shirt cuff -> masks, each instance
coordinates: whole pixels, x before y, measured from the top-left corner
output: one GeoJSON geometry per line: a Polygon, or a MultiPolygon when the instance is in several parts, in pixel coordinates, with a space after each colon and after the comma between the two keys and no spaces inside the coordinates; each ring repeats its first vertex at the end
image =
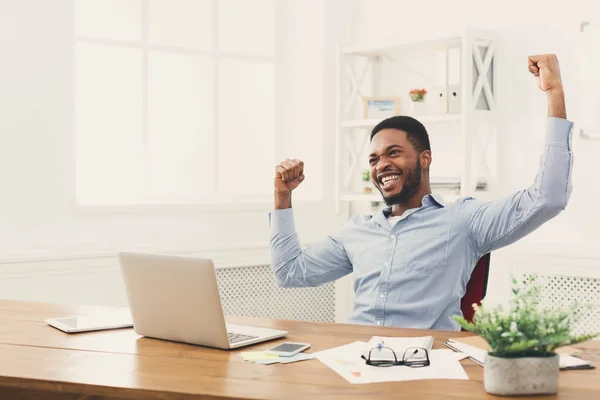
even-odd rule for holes
{"type": "Polygon", "coordinates": [[[290,234],[296,232],[294,219],[293,212],[293,208],[286,208],[288,209],[274,210],[269,214],[270,223],[271,227],[271,233],[274,234],[278,233],[281,234],[290,234]]]}
{"type": "Polygon", "coordinates": [[[554,117],[549,117],[547,121],[547,125],[546,146],[553,146],[562,147],[571,150],[572,148],[572,142],[573,122],[565,119],[554,117]]]}

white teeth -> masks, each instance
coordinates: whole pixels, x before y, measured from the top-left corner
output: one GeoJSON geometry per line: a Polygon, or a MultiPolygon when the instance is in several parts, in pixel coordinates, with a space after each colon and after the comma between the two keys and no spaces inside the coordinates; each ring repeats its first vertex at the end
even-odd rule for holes
{"type": "Polygon", "coordinates": [[[395,180],[399,178],[399,175],[389,175],[391,176],[386,176],[381,179],[381,181],[384,185],[385,184],[390,181],[395,180]]]}

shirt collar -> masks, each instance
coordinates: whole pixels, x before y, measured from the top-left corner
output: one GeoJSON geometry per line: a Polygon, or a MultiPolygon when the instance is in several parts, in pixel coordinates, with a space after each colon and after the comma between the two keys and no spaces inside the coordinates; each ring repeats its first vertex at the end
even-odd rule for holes
{"type": "MultiPolygon", "coordinates": [[[[422,208],[426,208],[432,206],[438,205],[441,207],[445,207],[444,200],[442,196],[437,194],[428,194],[423,197],[422,202],[422,208]]],[[[386,219],[391,215],[392,210],[392,206],[387,206],[379,212],[374,216],[374,220],[380,225],[385,228],[389,229],[389,224],[386,219]]]]}
{"type": "MultiPolygon", "coordinates": [[[[433,200],[433,202],[438,204],[439,206],[444,207],[445,207],[444,197],[438,194],[433,193],[425,196],[424,197],[423,202],[424,204],[426,200],[429,201],[433,200]]],[[[435,204],[430,204],[433,205],[435,204]]]]}

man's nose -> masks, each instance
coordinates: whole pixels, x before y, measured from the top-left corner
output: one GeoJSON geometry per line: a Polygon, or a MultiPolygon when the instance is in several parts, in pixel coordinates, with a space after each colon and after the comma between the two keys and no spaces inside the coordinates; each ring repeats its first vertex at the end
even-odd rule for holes
{"type": "Polygon", "coordinates": [[[384,157],[380,157],[376,166],[376,171],[379,173],[385,171],[390,165],[391,164],[389,159],[387,157],[383,156],[384,157]]]}

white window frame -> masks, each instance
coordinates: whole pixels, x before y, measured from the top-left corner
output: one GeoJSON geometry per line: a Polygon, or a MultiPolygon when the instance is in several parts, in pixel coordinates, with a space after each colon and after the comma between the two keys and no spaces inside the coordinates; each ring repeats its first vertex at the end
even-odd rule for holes
{"type": "MultiPolygon", "coordinates": [[[[143,54],[143,107],[142,116],[143,120],[144,156],[147,156],[148,130],[148,56],[150,51],[160,51],[173,54],[184,54],[211,57],[213,64],[213,74],[214,78],[213,95],[214,107],[213,112],[214,136],[218,137],[218,95],[219,91],[218,76],[218,61],[224,59],[273,63],[275,72],[275,128],[274,159],[277,160],[280,153],[281,144],[276,132],[281,132],[282,122],[280,102],[282,95],[282,53],[284,41],[282,18],[284,1],[274,0],[274,15],[275,19],[274,52],[273,56],[250,55],[225,52],[219,50],[218,0],[211,0],[212,24],[212,50],[200,50],[174,46],[149,44],[149,0],[142,0],[142,42],[99,38],[77,35],[73,28],[73,54],[77,43],[95,44],[140,50],[143,54]]],[[[217,192],[218,179],[215,179],[214,194],[206,196],[201,202],[186,204],[143,204],[121,205],[83,205],[77,203],[76,170],[76,151],[75,142],[77,134],[74,123],[72,148],[71,153],[73,157],[72,192],[73,205],[76,212],[81,214],[112,213],[158,214],[165,213],[184,214],[231,210],[256,210],[267,211],[273,208],[273,194],[255,195],[224,195],[217,192]]],[[[215,158],[213,162],[215,175],[218,170],[218,140],[213,140],[215,158]]],[[[144,179],[148,180],[148,166],[146,162],[144,169],[144,179]]],[[[73,0],[73,11],[77,1],[73,0]]],[[[73,63],[75,69],[75,57],[73,63]]]]}

